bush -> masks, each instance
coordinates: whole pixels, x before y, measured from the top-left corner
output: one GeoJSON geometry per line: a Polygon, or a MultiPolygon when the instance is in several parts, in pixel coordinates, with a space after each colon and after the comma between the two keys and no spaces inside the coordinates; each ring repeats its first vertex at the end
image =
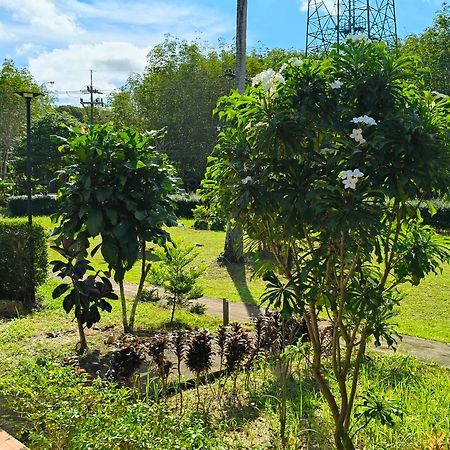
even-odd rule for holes
{"type": "Polygon", "coordinates": [[[193,227],[198,230],[206,230],[210,229],[212,231],[224,231],[225,227],[225,221],[215,212],[203,205],[198,205],[193,211],[194,222],[193,227]]]}
{"type": "Polygon", "coordinates": [[[32,225],[32,231],[30,234],[30,229],[26,221],[22,219],[0,219],[0,299],[15,301],[26,303],[31,299],[35,288],[39,286],[46,280],[48,264],[46,231],[41,225],[35,224],[32,225]],[[29,251],[34,248],[33,254],[29,251]]]}
{"type": "MultiPolygon", "coordinates": [[[[32,197],[32,211],[33,215],[48,215],[56,213],[56,195],[36,195],[32,197]]],[[[24,196],[19,196],[11,197],[8,202],[8,211],[10,216],[15,217],[19,217],[28,215],[27,204],[27,196],[23,195],[24,196]]]]}
{"type": "Polygon", "coordinates": [[[173,195],[169,198],[175,203],[175,210],[178,218],[193,219],[193,210],[199,205],[200,201],[200,196],[195,194],[186,194],[184,195],[173,195]]]}
{"type": "Polygon", "coordinates": [[[419,203],[419,201],[415,200],[410,203],[413,207],[418,208],[424,221],[424,223],[433,227],[440,230],[450,230],[450,202],[446,201],[442,199],[434,199],[430,201],[432,206],[437,211],[432,215],[430,212],[427,204],[423,202],[419,203]]]}

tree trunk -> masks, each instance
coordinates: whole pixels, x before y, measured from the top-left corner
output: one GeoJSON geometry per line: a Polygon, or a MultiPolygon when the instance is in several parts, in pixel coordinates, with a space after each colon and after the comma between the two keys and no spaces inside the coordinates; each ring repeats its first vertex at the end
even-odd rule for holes
{"type": "Polygon", "coordinates": [[[173,298],[172,308],[171,317],[170,323],[173,323],[175,311],[176,308],[177,298],[175,295],[173,298]]]}
{"type": "Polygon", "coordinates": [[[79,333],[79,344],[77,349],[77,353],[81,355],[86,351],[87,347],[87,343],[85,335],[83,326],[80,318],[77,318],[78,329],[79,333]]]}
{"type": "MultiPolygon", "coordinates": [[[[237,0],[236,31],[236,60],[235,81],[235,85],[239,92],[243,93],[245,89],[246,69],[246,41],[247,19],[247,0],[237,0]]],[[[239,263],[243,262],[243,241],[242,230],[238,226],[233,229],[228,221],[224,250],[224,259],[232,263],[239,263]]]]}
{"type": "Polygon", "coordinates": [[[119,282],[120,293],[122,310],[122,320],[123,324],[124,332],[127,333],[130,331],[127,320],[127,308],[125,295],[124,288],[124,284],[123,280],[119,282]]]}
{"type": "Polygon", "coordinates": [[[150,263],[148,266],[146,263],[146,254],[145,241],[141,243],[142,250],[141,271],[141,276],[136,295],[133,302],[131,311],[130,316],[129,324],[129,328],[132,332],[134,329],[135,317],[138,303],[143,290],[145,281],[147,277],[150,267],[150,263]]]}

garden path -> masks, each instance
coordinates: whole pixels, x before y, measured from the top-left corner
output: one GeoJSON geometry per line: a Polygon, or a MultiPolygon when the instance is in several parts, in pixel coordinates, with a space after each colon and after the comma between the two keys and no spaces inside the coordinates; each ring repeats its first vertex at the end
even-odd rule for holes
{"type": "MultiPolygon", "coordinates": [[[[429,363],[435,363],[450,369],[450,343],[446,343],[414,337],[413,336],[403,335],[403,340],[398,344],[397,353],[407,355],[411,355],[424,362],[429,363]]],[[[262,310],[256,306],[237,302],[229,302],[229,317],[230,321],[247,322],[262,312],[262,310]]],[[[206,297],[202,297],[197,300],[207,306],[207,314],[218,317],[223,317],[223,300],[206,297]]],[[[129,283],[125,283],[125,292],[127,296],[134,296],[137,290],[137,285],[129,283]]],[[[393,353],[392,349],[383,346],[379,348],[372,347],[376,353],[393,353]]]]}

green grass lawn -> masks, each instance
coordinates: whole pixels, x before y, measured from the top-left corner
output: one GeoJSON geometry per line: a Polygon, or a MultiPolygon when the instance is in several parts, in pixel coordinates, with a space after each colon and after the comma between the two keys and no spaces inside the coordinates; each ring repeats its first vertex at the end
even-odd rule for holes
{"type": "MultiPolygon", "coordinates": [[[[196,245],[199,253],[196,263],[208,267],[200,280],[205,296],[216,298],[225,298],[234,301],[257,304],[264,289],[264,283],[260,280],[251,280],[251,268],[240,265],[232,265],[227,267],[217,264],[216,259],[223,249],[225,233],[216,231],[203,231],[192,229],[192,220],[182,220],[183,227],[169,228],[173,240],[196,245]]],[[[450,342],[450,265],[445,265],[442,275],[430,275],[417,287],[408,286],[403,289],[408,295],[402,302],[396,322],[398,322],[400,333],[446,342],[450,342]]],[[[137,283],[140,275],[138,263],[127,275],[127,281],[137,283]]],[[[99,252],[92,261],[97,268],[107,268],[99,252]]],[[[52,225],[48,217],[40,217],[35,220],[50,230],[52,225]]],[[[57,258],[57,252],[50,251],[50,259],[57,258]]]]}

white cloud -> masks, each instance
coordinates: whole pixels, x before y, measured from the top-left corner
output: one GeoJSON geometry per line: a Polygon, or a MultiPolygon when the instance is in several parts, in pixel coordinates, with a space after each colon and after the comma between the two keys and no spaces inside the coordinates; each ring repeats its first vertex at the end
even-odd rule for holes
{"type": "MultiPolygon", "coordinates": [[[[127,42],[106,42],[95,44],[72,44],[64,49],[55,49],[49,52],[45,52],[30,60],[29,67],[31,72],[40,82],[49,81],[55,81],[50,90],[61,91],[60,99],[65,102],[78,103],[83,94],[75,92],[86,88],[90,81],[90,69],[94,69],[94,84],[96,88],[105,91],[105,96],[112,90],[126,81],[131,72],[143,72],[146,62],[146,56],[151,47],[139,47],[127,42]],[[63,92],[70,91],[70,95],[63,92]]],[[[88,96],[84,95],[86,101],[88,96]]]]}
{"type": "MultiPolygon", "coordinates": [[[[51,89],[58,91],[77,91],[89,83],[89,69],[94,69],[94,84],[101,89],[114,89],[124,83],[131,72],[142,72],[146,64],[146,57],[152,46],[163,40],[166,33],[189,40],[199,37],[210,41],[234,31],[234,15],[225,16],[213,7],[203,7],[195,0],[92,0],[88,2],[79,0],[0,0],[0,13],[2,17],[0,24],[0,43],[8,40],[7,49],[16,53],[11,55],[14,59],[27,60],[30,71],[39,82],[56,81],[51,89]]],[[[79,102],[79,94],[73,93],[72,103],[79,102]]],[[[67,96],[59,101],[70,100],[67,96]]]]}
{"type": "MultiPolygon", "coordinates": [[[[337,13],[337,6],[336,8],[337,1],[335,0],[315,0],[311,3],[311,7],[314,8],[318,7],[324,10],[326,9],[330,13],[334,15],[338,14],[337,13]]],[[[308,9],[308,0],[298,0],[298,3],[301,11],[306,12],[308,9]]]]}

